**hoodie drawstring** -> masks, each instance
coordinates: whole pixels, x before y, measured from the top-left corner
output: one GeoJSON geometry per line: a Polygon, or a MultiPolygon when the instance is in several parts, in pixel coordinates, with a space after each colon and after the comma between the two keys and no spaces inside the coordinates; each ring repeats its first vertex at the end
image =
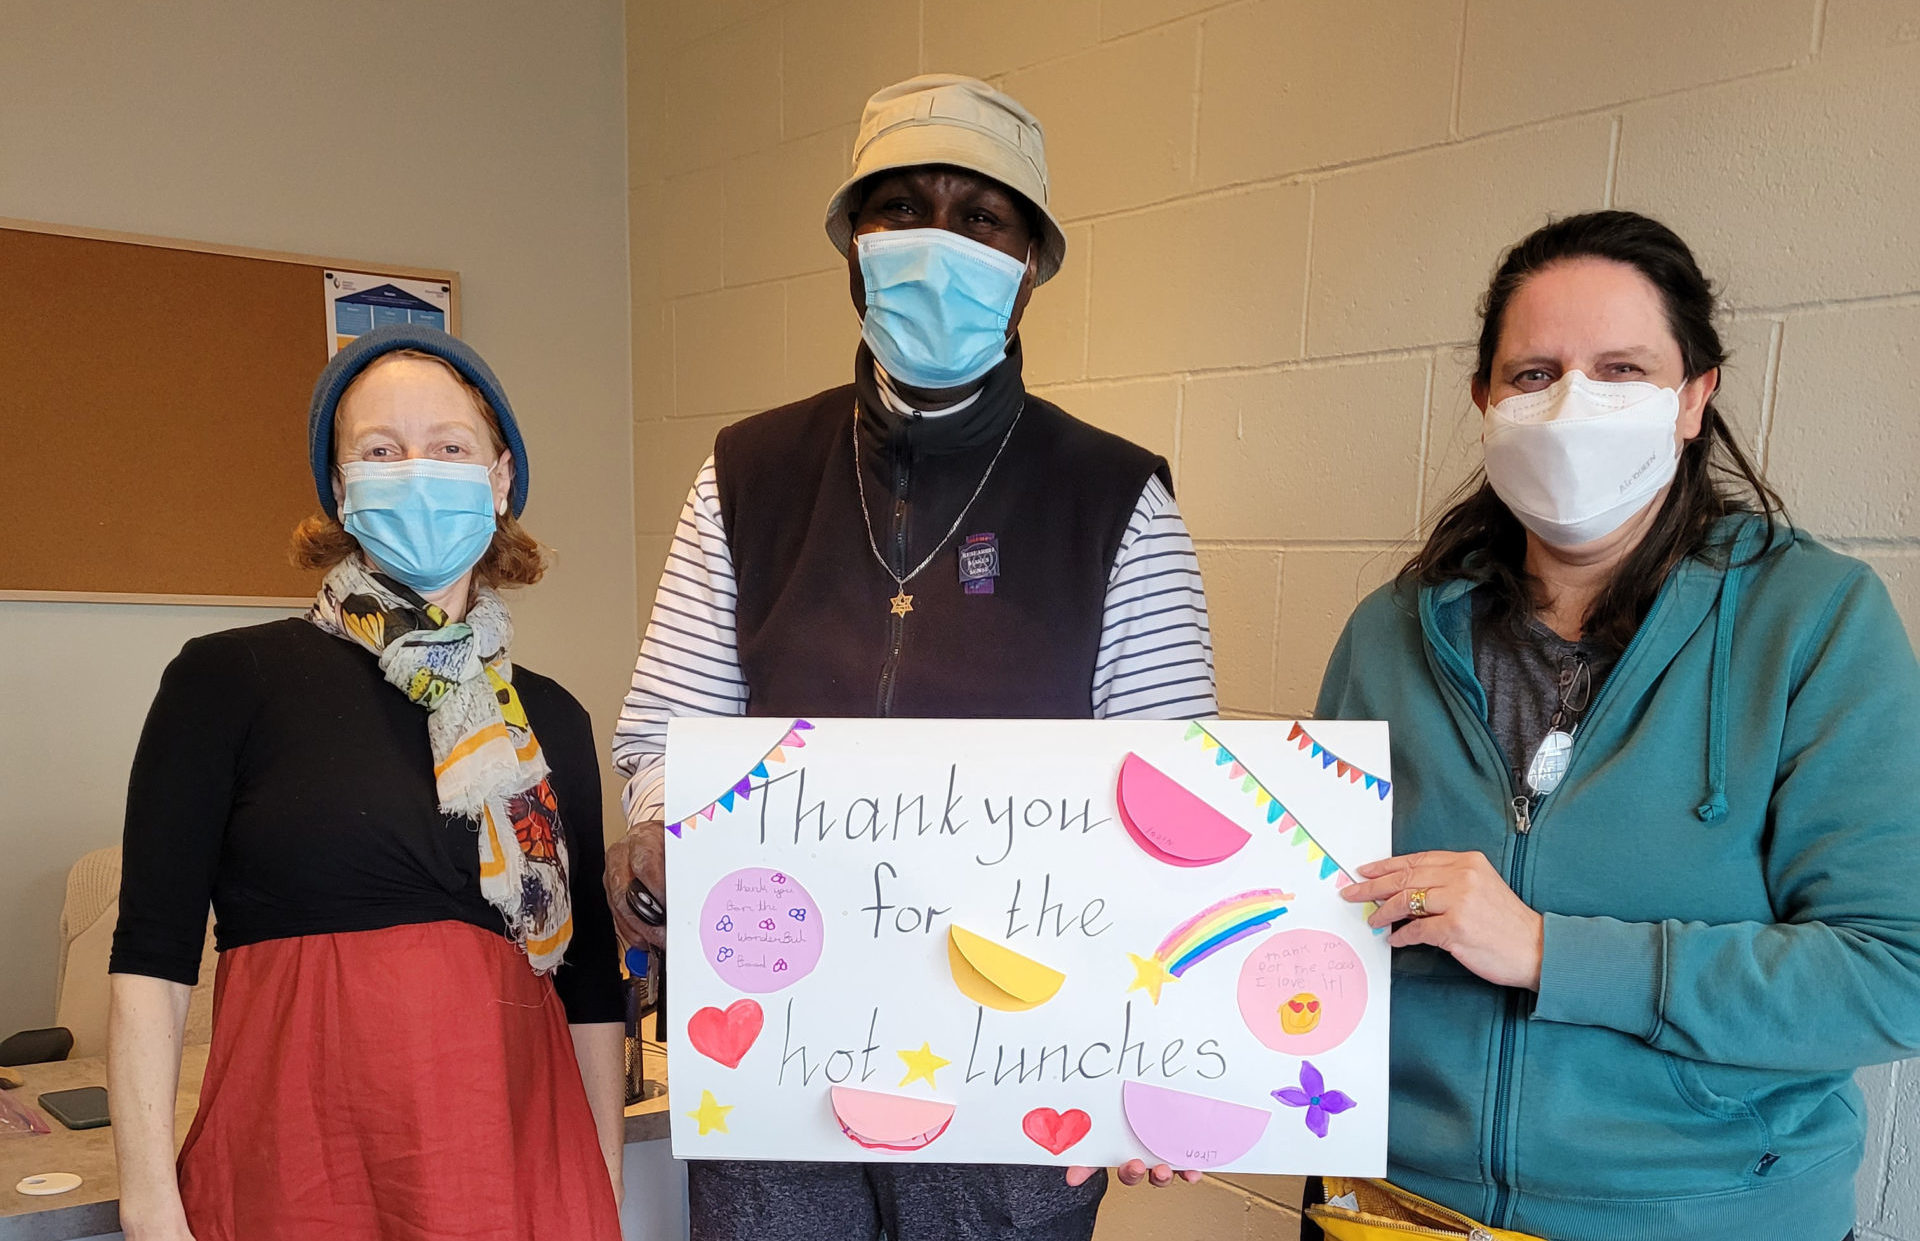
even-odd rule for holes
{"type": "Polygon", "coordinates": [[[1697,818],[1704,823],[1718,822],[1727,816],[1726,779],[1727,763],[1726,720],[1731,654],[1740,591],[1754,526],[1750,523],[1735,540],[1729,554],[1728,566],[1723,575],[1716,610],[1715,633],[1708,701],[1708,740],[1706,770],[1708,797],[1695,810],[1697,818]]]}

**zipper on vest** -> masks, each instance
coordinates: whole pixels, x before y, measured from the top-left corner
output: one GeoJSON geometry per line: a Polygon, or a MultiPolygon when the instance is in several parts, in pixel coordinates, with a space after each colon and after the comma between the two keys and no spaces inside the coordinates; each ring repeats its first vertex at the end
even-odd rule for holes
{"type": "MultiPolygon", "coordinates": [[[[904,574],[907,570],[908,502],[910,480],[911,436],[920,415],[916,413],[905,416],[898,442],[893,454],[892,503],[887,546],[889,561],[895,574],[904,574]]],[[[904,614],[889,617],[889,649],[881,671],[875,715],[889,717],[902,656],[907,618],[904,614]]]]}

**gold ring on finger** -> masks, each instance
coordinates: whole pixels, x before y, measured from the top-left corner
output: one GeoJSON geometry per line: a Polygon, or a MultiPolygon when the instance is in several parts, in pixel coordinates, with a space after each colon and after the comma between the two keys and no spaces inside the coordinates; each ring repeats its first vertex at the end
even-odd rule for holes
{"type": "Polygon", "coordinates": [[[1424,888],[1412,890],[1409,894],[1408,903],[1408,913],[1410,918],[1423,918],[1429,916],[1427,905],[1428,890],[1424,888]]]}

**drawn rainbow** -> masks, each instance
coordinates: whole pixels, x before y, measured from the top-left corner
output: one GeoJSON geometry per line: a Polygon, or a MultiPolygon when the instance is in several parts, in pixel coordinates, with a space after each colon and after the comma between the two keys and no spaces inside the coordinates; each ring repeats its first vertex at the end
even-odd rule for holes
{"type": "Polygon", "coordinates": [[[1162,986],[1231,944],[1263,930],[1286,911],[1294,895],[1276,888],[1247,891],[1218,902],[1179,924],[1147,959],[1128,953],[1137,974],[1127,990],[1146,990],[1157,1006],[1162,986]]]}

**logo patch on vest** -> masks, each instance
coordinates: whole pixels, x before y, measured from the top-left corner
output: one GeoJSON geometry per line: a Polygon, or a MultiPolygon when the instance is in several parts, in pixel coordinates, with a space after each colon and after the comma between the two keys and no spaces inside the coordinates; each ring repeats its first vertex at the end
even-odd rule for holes
{"type": "Polygon", "coordinates": [[[996,535],[990,532],[968,535],[958,548],[959,581],[968,595],[989,595],[994,593],[995,580],[1000,574],[1000,558],[996,535]]]}

